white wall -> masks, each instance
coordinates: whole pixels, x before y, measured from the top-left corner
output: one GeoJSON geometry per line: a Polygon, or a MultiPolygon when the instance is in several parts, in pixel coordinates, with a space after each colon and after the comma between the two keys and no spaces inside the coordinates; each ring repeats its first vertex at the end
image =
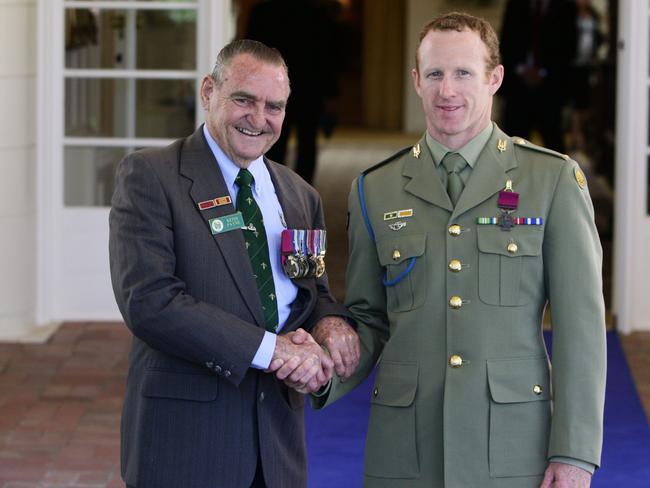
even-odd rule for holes
{"type": "Polygon", "coordinates": [[[13,339],[27,334],[35,323],[36,253],[35,155],[36,85],[36,0],[0,0],[0,95],[0,187],[0,339],[13,339]]]}
{"type": "Polygon", "coordinates": [[[648,160],[650,153],[650,142],[648,138],[648,92],[650,85],[648,58],[650,52],[648,30],[650,11],[647,2],[621,2],[619,14],[617,120],[616,179],[614,261],[614,295],[613,312],[616,317],[617,329],[625,333],[637,330],[650,330],[650,307],[649,290],[650,262],[647,258],[650,244],[650,216],[646,213],[648,160]]]}

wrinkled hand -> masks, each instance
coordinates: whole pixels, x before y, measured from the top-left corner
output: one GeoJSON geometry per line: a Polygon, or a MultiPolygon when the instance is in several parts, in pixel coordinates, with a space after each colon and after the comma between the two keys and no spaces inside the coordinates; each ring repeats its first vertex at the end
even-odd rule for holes
{"type": "Polygon", "coordinates": [[[314,340],[311,335],[302,329],[277,337],[276,344],[272,359],[267,372],[274,372],[277,378],[284,381],[291,387],[303,393],[308,393],[316,391],[328,382],[332,378],[334,364],[327,354],[314,340]]]}
{"type": "Polygon", "coordinates": [[[551,462],[547,468],[542,482],[539,488],[589,488],[592,474],[578,467],[563,463],[551,462]]]}
{"type": "Polygon", "coordinates": [[[358,366],[360,357],[360,348],[359,337],[355,331],[343,318],[336,316],[327,316],[318,321],[312,331],[312,334],[316,342],[325,348],[329,353],[334,363],[335,371],[343,382],[352,375],[358,366]]]}

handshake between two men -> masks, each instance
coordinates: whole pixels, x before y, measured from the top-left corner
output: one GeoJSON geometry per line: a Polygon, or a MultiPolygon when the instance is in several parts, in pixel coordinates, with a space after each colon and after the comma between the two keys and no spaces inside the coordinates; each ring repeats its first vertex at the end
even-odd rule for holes
{"type": "Polygon", "coordinates": [[[317,391],[329,382],[334,372],[344,381],[352,375],[358,366],[360,355],[360,348],[358,336],[352,327],[341,317],[335,316],[327,316],[318,321],[312,330],[311,334],[301,328],[283,335],[278,335],[272,359],[267,372],[273,373],[290,387],[302,393],[312,393],[317,391]]]}

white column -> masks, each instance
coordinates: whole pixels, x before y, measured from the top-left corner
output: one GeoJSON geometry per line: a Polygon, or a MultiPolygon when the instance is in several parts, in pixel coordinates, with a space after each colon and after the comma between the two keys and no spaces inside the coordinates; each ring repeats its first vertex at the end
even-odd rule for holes
{"type": "Polygon", "coordinates": [[[648,2],[630,2],[619,2],[617,103],[616,168],[613,311],[619,332],[627,333],[637,330],[650,330],[650,302],[648,298],[650,269],[648,257],[650,238],[650,216],[646,213],[648,161],[650,156],[650,143],[648,135],[648,92],[650,85],[648,58],[650,51],[649,47],[648,24],[650,13],[648,2]]]}
{"type": "Polygon", "coordinates": [[[0,0],[0,113],[0,340],[15,340],[30,336],[35,324],[36,290],[36,193],[35,189],[36,127],[36,0],[0,0]]]}

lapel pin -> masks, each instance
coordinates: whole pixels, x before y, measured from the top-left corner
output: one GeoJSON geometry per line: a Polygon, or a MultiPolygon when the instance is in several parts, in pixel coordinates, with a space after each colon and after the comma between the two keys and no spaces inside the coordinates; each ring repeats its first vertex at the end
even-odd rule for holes
{"type": "Polygon", "coordinates": [[[415,158],[419,158],[421,151],[420,145],[419,143],[414,146],[413,145],[412,151],[413,155],[415,158]]]}
{"type": "Polygon", "coordinates": [[[223,196],[219,197],[209,200],[203,201],[198,203],[198,208],[201,210],[205,210],[216,207],[221,206],[232,203],[231,196],[223,196]]]}
{"type": "Polygon", "coordinates": [[[501,152],[502,152],[506,151],[507,147],[507,141],[503,139],[499,139],[497,143],[497,149],[501,152]]]}

